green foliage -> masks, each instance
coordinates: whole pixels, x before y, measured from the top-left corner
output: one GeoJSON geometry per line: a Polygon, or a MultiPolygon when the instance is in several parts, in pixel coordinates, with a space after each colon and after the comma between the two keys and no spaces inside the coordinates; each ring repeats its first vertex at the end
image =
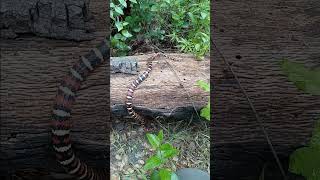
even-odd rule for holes
{"type": "MultiPolygon", "coordinates": [[[[112,28],[112,32],[115,32],[113,36],[111,36],[111,47],[116,50],[116,54],[120,55],[124,55],[131,49],[128,43],[133,37],[132,33],[129,31],[131,31],[130,22],[126,21],[121,18],[124,14],[124,8],[127,8],[127,4],[125,0],[112,0],[110,4],[110,15],[112,28]]],[[[132,7],[138,2],[135,0],[130,0],[131,4],[131,8],[132,7]]]]}
{"type": "MultiPolygon", "coordinates": [[[[203,108],[202,108],[200,112],[200,116],[205,118],[206,120],[210,121],[210,100],[209,98],[207,105],[203,108]]],[[[199,80],[198,82],[197,80],[197,85],[205,91],[208,92],[210,92],[210,84],[207,83],[201,80],[199,80]]]]}
{"type": "MultiPolygon", "coordinates": [[[[289,170],[290,171],[296,174],[300,174],[309,180],[318,180],[320,177],[320,121],[319,119],[314,130],[313,135],[307,147],[300,148],[298,149],[290,155],[289,170]]],[[[305,92],[315,95],[320,95],[320,69],[316,69],[312,70],[305,68],[302,64],[290,62],[286,60],[282,64],[282,68],[288,77],[290,81],[294,82],[297,87],[305,92]]]]}
{"type": "Polygon", "coordinates": [[[294,82],[298,89],[302,90],[305,92],[316,95],[320,95],[320,68],[312,70],[310,69],[305,68],[303,64],[287,61],[289,60],[284,60],[282,64],[282,68],[288,77],[290,81],[294,82]]]}
{"type": "Polygon", "coordinates": [[[152,170],[151,176],[151,180],[177,180],[178,178],[176,174],[169,169],[163,167],[165,163],[169,161],[170,159],[171,158],[177,155],[180,152],[169,143],[163,143],[163,131],[161,130],[158,134],[158,135],[147,133],[147,138],[149,143],[156,152],[154,155],[147,159],[146,163],[143,168],[146,171],[152,170]]]}
{"type": "Polygon", "coordinates": [[[127,53],[130,49],[130,44],[135,40],[140,38],[151,41],[153,43],[159,43],[167,45],[172,43],[183,52],[193,53],[197,58],[201,59],[210,50],[210,0],[199,0],[195,1],[187,0],[160,0],[156,1],[146,0],[131,0],[131,13],[124,18],[126,19],[120,17],[124,14],[123,9],[127,7],[127,3],[123,0],[112,0],[110,5],[111,9],[110,15],[112,24],[112,28],[113,34],[111,38],[111,45],[118,55],[127,53]]]}
{"type": "Polygon", "coordinates": [[[175,43],[179,49],[183,52],[193,53],[197,58],[201,58],[209,51],[210,47],[210,0],[199,0],[195,1],[189,0],[160,0],[152,6],[151,11],[158,15],[161,20],[158,22],[161,29],[165,30],[167,37],[169,37],[171,41],[175,43]]]}
{"type": "Polygon", "coordinates": [[[289,170],[294,173],[303,175],[308,180],[318,180],[320,177],[320,120],[319,120],[313,134],[313,136],[309,144],[309,146],[297,149],[294,153],[291,154],[290,159],[289,170]]]}

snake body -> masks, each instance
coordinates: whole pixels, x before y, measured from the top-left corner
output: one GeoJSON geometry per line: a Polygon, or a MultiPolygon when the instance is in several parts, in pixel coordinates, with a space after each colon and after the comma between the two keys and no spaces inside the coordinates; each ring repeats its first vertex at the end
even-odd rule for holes
{"type": "Polygon", "coordinates": [[[147,78],[152,70],[152,61],[156,58],[160,56],[161,54],[158,53],[152,56],[153,57],[148,58],[147,63],[147,70],[145,71],[141,74],[133,81],[128,89],[127,93],[126,102],[126,107],[129,114],[132,118],[140,122],[145,130],[146,130],[145,125],[145,121],[144,117],[143,117],[136,112],[134,110],[132,105],[133,103],[133,95],[138,86],[147,78]]]}
{"type": "Polygon", "coordinates": [[[56,96],[52,116],[52,127],[51,134],[52,144],[55,154],[57,160],[68,173],[73,175],[82,180],[104,180],[110,177],[106,170],[95,169],[88,166],[77,157],[74,152],[72,146],[70,139],[70,133],[71,123],[70,119],[71,115],[71,106],[75,101],[75,97],[76,93],[79,89],[81,84],[88,76],[92,72],[104,62],[109,59],[110,55],[109,43],[105,40],[96,47],[97,48],[92,49],[89,53],[81,57],[79,61],[72,66],[60,85],[56,96]]]}

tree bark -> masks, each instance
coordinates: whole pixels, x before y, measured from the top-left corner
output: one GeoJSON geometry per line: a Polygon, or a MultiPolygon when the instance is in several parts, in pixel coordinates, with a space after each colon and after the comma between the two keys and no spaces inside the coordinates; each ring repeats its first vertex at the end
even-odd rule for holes
{"type": "MultiPolygon", "coordinates": [[[[268,1],[213,1],[212,18],[213,41],[237,74],[242,85],[247,92],[264,124],[276,151],[279,155],[286,170],[289,155],[297,148],[308,143],[315,121],[320,118],[320,97],[307,94],[300,91],[288,79],[281,70],[280,62],[284,59],[303,63],[310,67],[319,66],[320,48],[319,44],[320,40],[319,33],[319,10],[315,8],[320,6],[319,1],[305,1],[301,0],[283,1],[272,0],[268,1]]],[[[215,179],[258,179],[265,162],[274,163],[274,159],[266,140],[244,95],[240,90],[233,76],[214,47],[212,46],[211,54],[213,61],[211,68],[211,78],[213,86],[213,103],[212,107],[213,113],[212,145],[213,159],[211,176],[215,179]]],[[[277,174],[272,179],[281,179],[277,166],[271,174],[277,174]]]]}
{"type": "Polygon", "coordinates": [[[94,21],[90,12],[90,5],[88,0],[30,0],[26,1],[14,0],[2,0],[0,8],[0,33],[3,38],[15,38],[22,34],[34,34],[40,36],[60,39],[81,40],[89,40],[94,38],[94,21]]]}

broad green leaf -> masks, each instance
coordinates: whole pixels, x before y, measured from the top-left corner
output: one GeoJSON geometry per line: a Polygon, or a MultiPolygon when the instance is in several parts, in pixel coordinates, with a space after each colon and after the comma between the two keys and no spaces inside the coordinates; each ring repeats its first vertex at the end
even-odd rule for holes
{"type": "Polygon", "coordinates": [[[123,25],[122,22],[118,21],[117,21],[116,20],[115,25],[117,28],[118,32],[119,32],[123,29],[123,25]]]}
{"type": "Polygon", "coordinates": [[[127,4],[125,0],[119,0],[120,4],[125,7],[127,7],[127,4]]]}
{"type": "Polygon", "coordinates": [[[170,144],[168,143],[164,143],[166,144],[162,144],[159,148],[160,151],[157,152],[161,153],[157,156],[160,156],[162,158],[170,158],[178,154],[180,152],[170,144]]]}
{"type": "Polygon", "coordinates": [[[164,136],[163,134],[163,130],[160,130],[157,136],[160,142],[160,145],[162,141],[164,136]]]}
{"type": "Polygon", "coordinates": [[[117,6],[115,6],[115,11],[119,14],[124,15],[124,13],[121,7],[117,6]]]}
{"type": "Polygon", "coordinates": [[[155,149],[157,149],[160,145],[160,141],[158,137],[153,134],[147,133],[147,135],[146,135],[150,145],[155,149]]]}
{"type": "Polygon", "coordinates": [[[210,84],[209,84],[202,80],[198,80],[197,83],[197,85],[205,91],[208,92],[210,92],[210,84]]]}
{"type": "Polygon", "coordinates": [[[149,170],[160,166],[161,164],[161,159],[160,161],[159,157],[155,156],[150,157],[149,159],[147,159],[146,163],[143,168],[145,169],[143,170],[149,170]]]}
{"type": "Polygon", "coordinates": [[[118,39],[122,39],[122,35],[118,33],[114,35],[114,38],[120,40],[118,39]]]}
{"type": "Polygon", "coordinates": [[[208,103],[204,108],[202,108],[200,112],[200,116],[205,118],[206,120],[210,121],[210,99],[208,103]]]}
{"type": "Polygon", "coordinates": [[[131,36],[133,35],[126,30],[122,30],[121,33],[121,34],[127,38],[133,37],[131,36]]]}
{"type": "Polygon", "coordinates": [[[305,148],[300,148],[295,151],[290,157],[289,170],[294,173],[297,174],[304,176],[307,180],[319,180],[320,174],[320,148],[310,147],[303,147],[305,148]]]}
{"type": "Polygon", "coordinates": [[[160,169],[159,171],[159,175],[161,180],[178,180],[178,176],[174,173],[171,171],[167,169],[160,169]]]}
{"type": "Polygon", "coordinates": [[[204,12],[201,12],[200,14],[202,19],[205,19],[206,18],[208,14],[204,12]]]}
{"type": "Polygon", "coordinates": [[[158,170],[154,170],[151,175],[150,180],[160,180],[159,171],[158,170]]]}
{"type": "Polygon", "coordinates": [[[111,8],[114,8],[115,7],[114,3],[111,2],[110,5],[111,8]]]}
{"type": "Polygon", "coordinates": [[[320,95],[320,69],[309,69],[305,68],[303,64],[287,61],[289,60],[284,60],[282,63],[282,68],[285,73],[288,77],[288,79],[294,83],[297,87],[299,89],[305,92],[315,95],[320,95]]]}

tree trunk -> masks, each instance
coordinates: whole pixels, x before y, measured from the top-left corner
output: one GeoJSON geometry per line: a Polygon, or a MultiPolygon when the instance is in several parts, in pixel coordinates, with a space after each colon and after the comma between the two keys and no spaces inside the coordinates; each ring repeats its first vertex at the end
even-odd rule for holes
{"type": "MultiPolygon", "coordinates": [[[[301,0],[283,1],[272,0],[268,1],[228,1],[213,1],[212,20],[213,40],[234,70],[257,110],[269,135],[272,142],[286,169],[289,155],[297,148],[306,144],[311,136],[315,120],[319,119],[320,109],[320,97],[309,95],[298,90],[293,83],[288,81],[288,79],[281,70],[280,63],[284,58],[293,61],[304,63],[308,66],[319,66],[320,51],[319,22],[319,10],[315,8],[320,6],[320,1],[305,1],[301,0]]],[[[212,45],[212,55],[211,78],[213,85],[213,114],[212,145],[213,151],[212,178],[217,179],[258,179],[263,167],[266,162],[273,163],[274,159],[264,136],[249,105],[231,73],[216,50],[212,45]]],[[[279,175],[279,168],[275,167],[273,179],[282,179],[279,175]]]]}

